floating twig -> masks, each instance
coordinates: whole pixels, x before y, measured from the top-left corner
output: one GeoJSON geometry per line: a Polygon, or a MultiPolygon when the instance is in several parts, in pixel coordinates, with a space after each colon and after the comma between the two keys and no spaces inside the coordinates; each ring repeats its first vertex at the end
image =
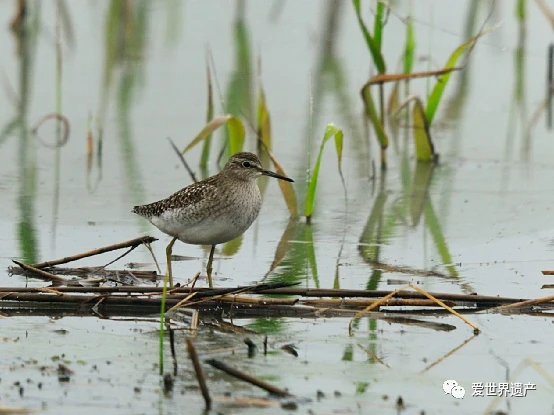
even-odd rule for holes
{"type": "Polygon", "coordinates": [[[271,384],[260,379],[250,375],[235,368],[231,367],[224,363],[218,360],[214,359],[210,359],[205,362],[216,368],[238,379],[242,380],[265,390],[274,395],[282,397],[289,397],[294,396],[287,391],[279,388],[271,384]]]}
{"type": "Polygon", "coordinates": [[[205,406],[208,411],[211,409],[211,399],[202,368],[194,345],[191,339],[187,338],[186,340],[188,353],[191,360],[198,380],[199,386],[205,402],[205,406]]]}

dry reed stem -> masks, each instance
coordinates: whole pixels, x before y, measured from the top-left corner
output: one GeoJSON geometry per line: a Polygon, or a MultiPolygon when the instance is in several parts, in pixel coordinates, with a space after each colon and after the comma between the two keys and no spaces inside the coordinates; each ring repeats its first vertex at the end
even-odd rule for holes
{"type": "Polygon", "coordinates": [[[40,276],[39,280],[40,279],[48,281],[53,281],[65,284],[71,280],[61,277],[55,275],[40,269],[34,266],[28,265],[15,260],[11,260],[23,269],[34,273],[37,277],[40,276]]]}
{"type": "Polygon", "coordinates": [[[547,302],[554,301],[554,295],[543,297],[536,299],[532,299],[505,305],[495,307],[487,310],[483,310],[483,311],[479,313],[487,313],[500,311],[504,311],[509,309],[520,308],[530,306],[547,302]]]}
{"type": "Polygon", "coordinates": [[[382,304],[387,300],[399,292],[408,287],[410,286],[408,285],[404,285],[406,286],[401,287],[385,296],[367,307],[363,310],[357,313],[356,314],[350,321],[348,327],[349,336],[352,336],[352,325],[355,319],[356,319],[362,316],[368,312],[382,304]]]}
{"type": "MultiPolygon", "coordinates": [[[[302,288],[294,287],[295,284],[288,284],[274,283],[258,289],[253,293],[258,295],[269,294],[309,297],[329,297],[378,298],[388,295],[392,291],[380,290],[332,289],[302,288]]],[[[476,305],[482,307],[524,301],[528,299],[467,294],[459,294],[434,292],[430,294],[445,301],[452,301],[460,303],[469,303],[468,305],[476,305]]],[[[161,294],[161,287],[145,286],[135,286],[97,287],[56,287],[60,292],[85,293],[152,293],[161,294]]],[[[193,288],[184,286],[171,288],[170,292],[176,295],[196,292],[199,298],[210,297],[218,295],[232,294],[243,288],[251,289],[258,286],[238,287],[224,287],[213,289],[203,287],[193,288]]],[[[37,287],[0,287],[0,292],[21,293],[28,293],[39,292],[37,287]]],[[[427,297],[417,292],[409,291],[404,291],[396,294],[398,299],[424,299],[427,297]]]]}
{"type": "MultiPolygon", "coordinates": [[[[317,307],[329,307],[336,308],[337,306],[341,307],[345,306],[350,307],[366,307],[371,305],[377,300],[353,299],[310,299],[306,300],[300,299],[298,301],[300,304],[317,307]]],[[[433,300],[413,299],[391,298],[383,303],[382,306],[399,307],[428,307],[436,304],[433,300]]],[[[455,303],[451,301],[445,301],[445,303],[451,306],[455,306],[455,303]]]]}
{"type": "Polygon", "coordinates": [[[148,236],[144,236],[127,241],[99,248],[89,251],[74,255],[51,261],[48,261],[33,265],[34,268],[41,268],[50,267],[71,262],[88,257],[102,254],[108,252],[125,248],[136,247],[140,245],[153,242],[158,239],[153,237],[148,236]]]}
{"type": "Polygon", "coordinates": [[[220,361],[215,359],[210,359],[205,362],[211,365],[211,366],[224,372],[238,379],[242,380],[260,388],[261,388],[274,395],[282,397],[290,397],[294,396],[287,391],[279,388],[269,383],[248,374],[232,367],[231,367],[220,361]]]}
{"type": "MultiPolygon", "coordinates": [[[[104,269],[102,265],[99,267],[79,267],[75,268],[67,267],[59,268],[61,267],[54,267],[48,268],[48,272],[58,276],[63,275],[67,275],[76,276],[82,278],[86,278],[88,275],[93,274],[103,278],[116,277],[122,274],[132,274],[135,278],[155,280],[163,278],[163,275],[159,274],[155,271],[140,270],[134,269],[104,269]]],[[[15,275],[24,275],[25,271],[19,267],[9,267],[8,272],[15,275]]]]}
{"type": "Polygon", "coordinates": [[[436,298],[432,295],[424,290],[412,284],[408,285],[415,290],[419,292],[435,302],[442,307],[459,318],[467,324],[471,326],[476,334],[480,332],[479,328],[453,309],[440,300],[436,298]]]}

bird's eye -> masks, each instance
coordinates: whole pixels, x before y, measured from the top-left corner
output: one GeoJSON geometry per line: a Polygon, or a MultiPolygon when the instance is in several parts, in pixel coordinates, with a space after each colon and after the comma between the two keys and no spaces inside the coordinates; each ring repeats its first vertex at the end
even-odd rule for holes
{"type": "Polygon", "coordinates": [[[242,164],[242,166],[246,168],[250,168],[251,167],[251,163],[247,161],[243,161],[242,164]]]}

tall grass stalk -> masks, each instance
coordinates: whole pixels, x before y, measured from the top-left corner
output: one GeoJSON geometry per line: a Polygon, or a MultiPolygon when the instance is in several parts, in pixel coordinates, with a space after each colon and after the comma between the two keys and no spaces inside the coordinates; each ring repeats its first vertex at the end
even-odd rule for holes
{"type": "Polygon", "coordinates": [[[324,146],[330,138],[334,137],[336,151],[337,155],[339,175],[340,175],[344,187],[344,183],[341,166],[342,159],[343,139],[343,131],[333,124],[327,124],[325,131],[320,147],[317,159],[311,176],[308,181],[308,189],[306,197],[305,210],[306,222],[311,224],[311,218],[313,213],[315,198],[315,194],[317,187],[319,173],[324,146]]]}
{"type": "MultiPolygon", "coordinates": [[[[213,88],[210,68],[208,59],[206,59],[206,67],[207,89],[207,104],[206,123],[208,123],[212,120],[214,112],[213,93],[213,88]]],[[[201,158],[200,166],[203,170],[207,167],[210,151],[210,147],[212,134],[208,134],[204,140],[201,158]]]]}

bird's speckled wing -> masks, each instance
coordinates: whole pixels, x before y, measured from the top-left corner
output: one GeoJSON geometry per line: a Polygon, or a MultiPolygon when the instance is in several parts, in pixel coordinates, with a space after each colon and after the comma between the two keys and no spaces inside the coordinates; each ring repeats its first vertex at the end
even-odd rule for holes
{"type": "Polygon", "coordinates": [[[165,199],[150,204],[133,207],[132,212],[140,215],[150,220],[154,217],[159,217],[165,212],[171,211],[183,213],[194,222],[195,217],[202,211],[204,206],[218,197],[219,190],[212,177],[197,183],[194,183],[182,189],[165,199]]]}

